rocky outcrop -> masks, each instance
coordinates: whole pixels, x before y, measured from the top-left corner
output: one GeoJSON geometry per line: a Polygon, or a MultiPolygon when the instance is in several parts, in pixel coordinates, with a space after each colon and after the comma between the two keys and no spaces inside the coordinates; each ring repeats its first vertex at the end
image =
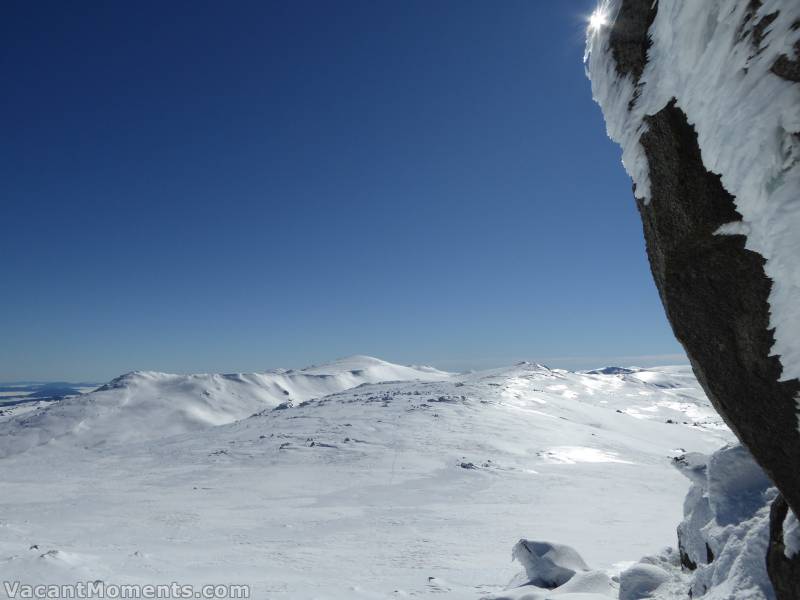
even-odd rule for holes
{"type": "Polygon", "coordinates": [[[770,513],[770,537],[767,558],[767,570],[778,600],[793,600],[800,599],[800,553],[790,557],[787,554],[784,539],[784,529],[783,525],[786,519],[789,507],[783,497],[779,496],[773,502],[770,513]]]}
{"type": "MultiPolygon", "coordinates": [[[[796,358],[797,332],[796,292],[797,226],[759,215],[780,206],[795,206],[800,193],[797,182],[800,96],[793,87],[800,79],[800,13],[794,0],[745,0],[696,4],[662,0],[614,0],[611,30],[590,32],[589,53],[603,54],[588,61],[595,97],[604,109],[610,135],[622,145],[626,167],[634,179],[634,194],[641,217],[651,270],[672,329],[686,351],[697,376],[713,404],[781,493],[772,508],[769,571],[778,599],[800,598],[800,558],[787,559],[782,549],[781,526],[789,508],[800,515],[800,431],[797,424],[800,381],[785,374],[797,375],[796,358]],[[772,93],[782,93],[782,112],[775,111],[762,123],[757,109],[726,136],[716,133],[736,120],[740,107],[769,109],[772,93]],[[753,167],[754,157],[769,151],[776,138],[783,147],[773,161],[753,167]],[[683,39],[680,32],[690,27],[689,11],[701,24],[683,39]],[[775,273],[789,273],[777,295],[775,273]],[[707,87],[696,73],[703,72],[718,87],[707,87]],[[773,245],[770,238],[781,230],[782,245],[773,245]],[[692,52],[705,63],[695,71],[692,52]],[[790,317],[776,320],[776,306],[790,317]],[[698,124],[703,124],[705,147],[700,140],[698,124]],[[739,142],[750,152],[736,155],[739,142]],[[730,121],[719,107],[732,111],[730,121]],[[781,192],[772,198],[771,185],[781,192]],[[725,180],[739,187],[726,189],[725,180]],[[709,163],[723,170],[716,174],[709,163]]],[[[714,556],[691,555],[681,548],[684,565],[689,568],[712,561],[714,556]]]]}
{"type": "MultiPolygon", "coordinates": [[[[674,99],[664,109],[645,118],[647,129],[639,138],[649,165],[650,195],[648,202],[637,200],[642,219],[651,269],[673,331],[685,348],[700,381],[712,402],[797,512],[800,507],[800,436],[798,432],[796,395],[800,392],[799,380],[779,381],[782,369],[779,358],[770,354],[775,339],[770,328],[768,299],[772,282],[764,273],[764,258],[746,248],[744,235],[714,235],[722,225],[741,220],[731,195],[724,189],[719,176],[709,171],[703,162],[696,132],[674,99]]],[[[650,42],[647,29],[652,23],[656,6],[649,0],[624,0],[609,39],[620,73],[630,75],[638,82],[650,42]]]]}
{"type": "Polygon", "coordinates": [[[781,366],[778,358],[769,354],[775,339],[769,325],[768,297],[772,282],[765,276],[762,256],[745,248],[745,237],[741,235],[715,235],[715,231],[724,224],[740,220],[731,196],[723,187],[718,176],[709,172],[703,165],[695,132],[674,101],[660,112],[645,119],[649,130],[640,137],[650,165],[651,195],[649,204],[638,200],[652,273],[673,331],[686,350],[697,376],[715,407],[794,507],[800,508],[800,438],[798,434],[795,397],[800,390],[800,381],[780,382],[781,366]]]}

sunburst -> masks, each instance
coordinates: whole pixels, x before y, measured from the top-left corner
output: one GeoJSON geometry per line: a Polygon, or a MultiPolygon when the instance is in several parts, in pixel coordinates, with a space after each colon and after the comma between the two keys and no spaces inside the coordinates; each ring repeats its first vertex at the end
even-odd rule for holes
{"type": "Polygon", "coordinates": [[[588,25],[590,30],[595,32],[600,30],[600,29],[608,24],[608,17],[606,11],[602,7],[598,7],[591,15],[589,18],[589,23],[588,25]]]}

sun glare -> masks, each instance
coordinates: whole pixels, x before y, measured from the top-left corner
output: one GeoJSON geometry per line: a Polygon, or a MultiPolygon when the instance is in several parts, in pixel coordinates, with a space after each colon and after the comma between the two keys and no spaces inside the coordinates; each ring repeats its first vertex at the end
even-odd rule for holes
{"type": "Polygon", "coordinates": [[[607,16],[605,12],[600,7],[593,12],[589,18],[589,28],[593,31],[597,31],[607,24],[607,16]]]}

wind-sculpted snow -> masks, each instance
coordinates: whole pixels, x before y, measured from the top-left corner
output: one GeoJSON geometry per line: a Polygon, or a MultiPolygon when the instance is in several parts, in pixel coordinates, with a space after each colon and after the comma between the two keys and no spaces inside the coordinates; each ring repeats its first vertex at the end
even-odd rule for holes
{"type": "MultiPolygon", "coordinates": [[[[776,594],[768,574],[770,561],[767,557],[771,543],[771,507],[777,495],[777,491],[746,449],[738,444],[730,444],[708,455],[690,453],[676,457],[672,462],[692,483],[684,503],[684,518],[678,528],[679,550],[668,548],[655,555],[647,556],[623,571],[619,577],[619,600],[680,600],[688,598],[707,600],[775,600],[776,594]]],[[[788,548],[795,541],[786,538],[787,526],[783,526],[784,538],[779,550],[791,559],[788,548]]],[[[790,589],[787,598],[797,598],[796,592],[790,589]]],[[[794,515],[789,511],[785,521],[794,521],[794,515]]],[[[796,591],[799,581],[789,580],[796,591]]],[[[780,565],[792,564],[791,560],[780,565]]]]}
{"type": "Polygon", "coordinates": [[[682,570],[679,564],[661,557],[650,557],[646,562],[659,562],[671,574],[670,583],[662,587],[652,597],[665,600],[686,597],[688,590],[692,597],[707,600],[773,600],[775,595],[767,573],[766,553],[769,542],[770,505],[777,493],[764,473],[744,448],[738,444],[725,447],[708,456],[679,457],[674,463],[693,483],[684,505],[684,519],[678,529],[682,570]]]}
{"type": "Polygon", "coordinates": [[[450,374],[428,367],[407,367],[364,356],[355,356],[324,365],[298,370],[277,370],[264,373],[179,375],[153,372],[133,372],[115,379],[92,393],[46,405],[39,405],[35,412],[20,415],[0,424],[0,458],[46,443],[70,443],[90,447],[154,439],[232,422],[283,403],[300,402],[367,383],[397,380],[430,380],[447,379],[450,374]]]}
{"type": "MultiPolygon", "coordinates": [[[[560,587],[560,593],[610,595],[610,578],[624,563],[674,541],[674,528],[688,483],[670,464],[671,458],[689,450],[707,454],[731,438],[686,367],[634,369],[616,374],[575,373],[526,363],[503,369],[458,375],[428,373],[432,381],[394,381],[366,384],[277,408],[263,407],[254,416],[165,437],[171,413],[160,413],[159,436],[90,446],[73,422],[70,441],[62,439],[0,459],[3,497],[0,543],[0,574],[27,582],[62,582],[99,578],[109,582],[250,583],[253,597],[363,599],[410,597],[475,598],[502,592],[520,569],[508,559],[509,549],[522,537],[557,541],[575,547],[594,571],[580,573],[560,587]]],[[[125,430],[130,413],[121,409],[114,415],[115,431],[125,430]]],[[[172,397],[165,394],[160,403],[169,406],[172,397]]]]}
{"type": "Polygon", "coordinates": [[[617,597],[617,587],[608,574],[589,568],[575,549],[561,544],[523,539],[516,544],[512,552],[512,557],[526,569],[513,581],[508,590],[486,596],[480,600],[546,600],[555,597],[565,600],[610,600],[617,597]]]}

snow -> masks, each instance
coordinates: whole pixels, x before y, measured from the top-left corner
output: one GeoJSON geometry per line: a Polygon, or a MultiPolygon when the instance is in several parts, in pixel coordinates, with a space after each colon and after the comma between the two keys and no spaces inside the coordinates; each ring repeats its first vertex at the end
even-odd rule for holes
{"type": "Polygon", "coordinates": [[[617,463],[632,464],[631,462],[618,458],[617,454],[613,452],[600,450],[595,448],[576,446],[561,446],[544,450],[540,455],[547,461],[552,462],[566,464],[575,464],[583,462],[590,463],[617,463]]]}
{"type": "Polygon", "coordinates": [[[707,457],[697,452],[676,457],[672,462],[692,483],[684,504],[684,518],[677,529],[684,557],[696,565],[695,571],[682,568],[680,554],[669,547],[657,554],[645,557],[622,571],[619,576],[619,600],[635,600],[643,598],[658,600],[678,600],[688,597],[705,600],[774,600],[775,596],[766,569],[770,506],[777,492],[746,450],[738,444],[724,446],[707,457]]]}
{"type": "Polygon", "coordinates": [[[178,375],[153,372],[132,372],[117,378],[94,392],[60,402],[51,406],[39,405],[29,414],[0,422],[0,457],[24,451],[33,446],[49,443],[69,443],[87,446],[109,445],[154,439],[232,422],[286,402],[299,402],[369,383],[396,380],[434,381],[448,379],[451,374],[428,367],[409,367],[397,365],[369,357],[355,356],[297,371],[280,369],[264,373],[178,375]]]}
{"type": "Polygon", "coordinates": [[[521,539],[513,548],[511,556],[524,566],[528,584],[544,588],[552,589],[565,585],[576,573],[588,571],[589,568],[575,549],[567,545],[521,539]]]}
{"type": "Polygon", "coordinates": [[[787,558],[793,558],[800,550],[800,523],[790,508],[783,524],[783,531],[784,553],[787,558]]]}
{"type": "Polygon", "coordinates": [[[617,588],[606,573],[590,569],[576,550],[570,546],[542,541],[535,541],[522,539],[513,548],[512,557],[526,569],[514,578],[505,591],[484,596],[482,600],[544,600],[556,596],[564,600],[609,600],[617,597],[617,588]]]}
{"type": "Polygon", "coordinates": [[[579,573],[558,589],[558,598],[615,598],[617,565],[672,543],[688,481],[671,466],[671,458],[685,451],[708,454],[731,438],[686,366],[648,369],[657,385],[625,374],[586,374],[528,364],[468,374],[451,374],[361,358],[308,369],[233,376],[182,376],[147,373],[131,374],[88,396],[59,401],[1,422],[5,457],[0,459],[3,510],[0,520],[0,572],[6,580],[55,583],[102,579],[109,583],[248,583],[253,597],[305,599],[376,599],[435,595],[440,598],[549,597],[550,591],[527,585],[503,592],[517,572],[507,552],[522,537],[551,540],[574,547],[594,570],[579,573]],[[609,456],[620,462],[552,461],[547,451],[576,457],[563,449],[581,449],[576,456],[609,456]],[[623,412],[632,405],[656,408],[640,420],[623,412]],[[297,401],[283,410],[271,409],[286,400],[278,384],[297,401]],[[389,379],[358,384],[360,378],[389,379]],[[330,384],[354,387],[329,391],[330,384]]]}
{"type": "Polygon", "coordinates": [[[622,572],[619,577],[620,584],[619,593],[619,600],[640,600],[652,597],[656,590],[662,586],[670,580],[670,575],[663,569],[655,565],[638,563],[622,572]]]}
{"type": "MultiPolygon", "coordinates": [[[[723,447],[708,458],[704,479],[697,477],[698,469],[691,476],[693,483],[684,506],[685,517],[679,528],[679,535],[683,542],[683,550],[698,567],[689,580],[694,597],[706,600],[771,600],[774,596],[766,570],[766,556],[769,537],[769,519],[770,505],[776,494],[766,476],[743,447],[737,444],[723,447]],[[709,551],[714,557],[709,564],[709,551]]],[[[692,462],[699,463],[699,457],[695,454],[692,462]]],[[[680,466],[680,471],[687,472],[684,466],[680,466]]]]}
{"type": "MultiPolygon", "coordinates": [[[[621,600],[677,600],[689,597],[706,600],[774,600],[775,596],[766,570],[770,507],[777,493],[749,453],[740,444],[729,444],[707,456],[694,451],[673,458],[673,465],[692,482],[684,504],[684,519],[678,527],[681,553],[697,567],[692,571],[682,568],[682,557],[669,546],[656,555],[647,556],[634,563],[616,563],[612,567],[623,567],[618,576],[610,580],[605,573],[590,570],[574,549],[555,544],[522,540],[514,547],[514,557],[525,567],[525,572],[513,579],[505,592],[486,596],[486,600],[544,600],[571,591],[589,594],[587,598],[617,598],[621,600]],[[590,580],[598,584],[590,589],[585,583],[590,580]]],[[[787,557],[796,551],[797,522],[791,512],[783,525],[787,557]]]]}
{"type": "Polygon", "coordinates": [[[743,521],[751,517],[763,504],[763,492],[772,485],[768,477],[752,458],[744,446],[737,444],[718,450],[709,459],[707,470],[708,494],[711,509],[718,524],[726,525],[743,521]]]}
{"type": "MultiPolygon", "coordinates": [[[[780,55],[794,56],[793,43],[800,38],[800,30],[791,27],[800,17],[800,4],[794,0],[763,0],[750,24],[742,28],[750,3],[737,0],[711,0],[700,2],[660,0],[651,32],[652,44],[638,88],[629,77],[618,77],[609,47],[609,26],[596,26],[587,31],[586,69],[592,83],[593,96],[604,112],[608,135],[622,146],[622,162],[635,183],[637,196],[647,201],[650,195],[648,164],[639,140],[646,127],[643,117],[657,113],[674,98],[696,130],[705,168],[720,175],[724,186],[735,198],[736,209],[742,216],[742,222],[726,225],[718,234],[740,233],[746,235],[746,246],[766,258],[765,273],[774,282],[769,296],[771,327],[776,329],[772,352],[780,357],[784,381],[800,376],[800,302],[800,261],[800,206],[796,195],[800,185],[800,141],[793,132],[800,131],[800,87],[773,74],[770,69],[780,55]],[[775,11],[778,15],[766,30],[757,50],[751,30],[753,24],[775,11]],[[638,97],[630,111],[628,107],[636,90],[638,97]]],[[[598,10],[612,23],[621,0],[606,0],[598,10]]]]}

